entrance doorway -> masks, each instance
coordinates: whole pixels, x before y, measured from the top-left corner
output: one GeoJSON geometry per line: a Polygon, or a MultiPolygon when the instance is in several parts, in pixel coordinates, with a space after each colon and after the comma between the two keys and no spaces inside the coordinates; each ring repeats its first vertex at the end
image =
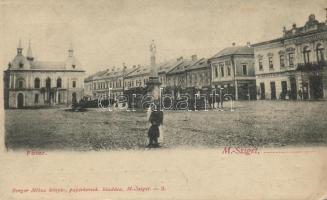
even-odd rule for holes
{"type": "Polygon", "coordinates": [[[19,93],[17,97],[17,108],[23,108],[24,106],[24,95],[21,93],[19,93]]]}
{"type": "Polygon", "coordinates": [[[271,92],[271,100],[276,100],[276,89],[275,82],[270,82],[271,92]]]}
{"type": "Polygon", "coordinates": [[[305,100],[309,99],[308,86],[308,82],[303,82],[303,99],[305,100]]]}
{"type": "Polygon", "coordinates": [[[72,102],[73,104],[77,103],[77,99],[75,91],[73,94],[72,92],[72,102]]]}
{"type": "Polygon", "coordinates": [[[282,92],[281,93],[281,97],[279,98],[284,99],[285,99],[287,92],[287,82],[286,81],[282,81],[281,84],[282,92]]]}
{"type": "Polygon", "coordinates": [[[261,93],[260,99],[263,100],[265,99],[265,87],[264,83],[260,83],[260,93],[261,91],[260,95],[261,93]]]}
{"type": "Polygon", "coordinates": [[[62,94],[58,93],[58,103],[61,103],[61,95],[62,94]]]}
{"type": "Polygon", "coordinates": [[[291,87],[290,95],[290,99],[295,100],[297,99],[297,92],[296,81],[295,77],[290,77],[290,89],[291,87]]]}
{"type": "Polygon", "coordinates": [[[322,76],[312,76],[309,78],[310,84],[309,83],[310,87],[310,95],[312,99],[318,99],[323,98],[323,85],[322,76]]]}

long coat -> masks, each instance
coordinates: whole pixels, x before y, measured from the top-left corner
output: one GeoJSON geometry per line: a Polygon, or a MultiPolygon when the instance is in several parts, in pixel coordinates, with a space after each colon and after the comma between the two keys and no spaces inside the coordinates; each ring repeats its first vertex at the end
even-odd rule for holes
{"type": "Polygon", "coordinates": [[[148,133],[148,137],[156,137],[156,138],[160,137],[159,127],[163,122],[163,112],[161,111],[152,111],[150,116],[149,118],[150,124],[151,122],[151,127],[149,129],[148,133]]]}

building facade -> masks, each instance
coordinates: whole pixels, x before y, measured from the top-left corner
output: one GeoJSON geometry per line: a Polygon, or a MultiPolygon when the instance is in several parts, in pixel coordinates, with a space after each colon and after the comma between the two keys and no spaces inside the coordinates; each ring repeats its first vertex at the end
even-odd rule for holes
{"type": "MultiPolygon", "coordinates": [[[[203,94],[210,91],[211,78],[210,73],[210,66],[208,62],[208,59],[204,58],[198,59],[200,60],[194,59],[196,62],[186,69],[186,80],[187,78],[186,86],[188,89],[193,91],[199,94],[203,94]]],[[[195,94],[191,94],[192,96],[195,94]]]]}
{"type": "Polygon", "coordinates": [[[160,83],[161,83],[160,87],[165,88],[167,85],[168,84],[167,73],[175,67],[177,62],[179,62],[175,60],[177,59],[172,59],[172,60],[164,62],[160,64],[159,65],[158,74],[160,83]]]}
{"type": "Polygon", "coordinates": [[[100,71],[88,77],[84,80],[85,84],[85,92],[89,97],[89,99],[97,99],[102,98],[106,99],[109,98],[109,94],[111,99],[114,99],[119,96],[124,94],[124,91],[128,90],[134,82],[126,80],[126,77],[128,77],[130,73],[131,73],[138,69],[135,65],[133,68],[127,68],[127,66],[123,65],[122,69],[117,69],[114,67],[111,68],[111,70],[109,69],[102,71],[100,71]]]}
{"type": "Polygon", "coordinates": [[[85,72],[81,67],[81,65],[75,57],[73,48],[71,47],[68,51],[68,58],[62,62],[46,62],[38,61],[33,57],[30,43],[25,57],[23,54],[23,48],[20,40],[17,49],[17,54],[12,61],[8,64],[8,68],[4,72],[4,98],[5,108],[14,108],[35,107],[61,105],[59,104],[69,105],[73,103],[77,103],[83,96],[84,80],[85,72]]]}
{"type": "Polygon", "coordinates": [[[132,90],[136,88],[144,88],[146,87],[149,80],[150,72],[150,67],[148,66],[135,66],[134,64],[133,68],[134,70],[126,75],[125,80],[124,78],[125,89],[128,90],[132,90]]]}
{"type": "Polygon", "coordinates": [[[294,99],[327,99],[327,74],[326,67],[327,29],[326,22],[320,22],[316,20],[314,15],[310,15],[304,26],[298,27],[294,23],[291,29],[287,30],[284,26],[282,37],[268,41],[258,43],[254,45],[256,75],[257,83],[258,99],[294,99]]]}
{"type": "Polygon", "coordinates": [[[182,95],[180,94],[187,95],[192,95],[193,91],[190,91],[187,84],[187,71],[191,66],[197,62],[197,57],[198,56],[195,55],[191,56],[191,59],[186,59],[182,57],[178,58],[175,63],[172,64],[171,70],[166,73],[166,84],[167,91],[169,90],[171,94],[175,99],[180,97],[182,95]]]}
{"type": "Polygon", "coordinates": [[[233,43],[233,46],[224,49],[209,59],[210,64],[211,68],[211,83],[212,89],[217,91],[223,88],[225,94],[229,94],[233,96],[235,100],[252,100],[256,99],[256,84],[254,66],[254,51],[252,47],[248,44],[247,46],[235,46],[233,43]]]}
{"type": "Polygon", "coordinates": [[[95,99],[105,93],[108,93],[107,88],[107,83],[103,76],[109,72],[109,69],[101,71],[91,75],[84,79],[84,96],[88,99],[90,100],[95,99]],[[105,88],[103,88],[103,85],[105,85],[105,88]]]}

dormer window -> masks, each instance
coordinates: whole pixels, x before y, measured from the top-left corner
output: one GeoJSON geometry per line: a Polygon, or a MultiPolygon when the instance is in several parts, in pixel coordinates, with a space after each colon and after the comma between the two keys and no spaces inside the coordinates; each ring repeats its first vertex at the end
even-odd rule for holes
{"type": "Polygon", "coordinates": [[[75,69],[76,65],[74,64],[73,63],[72,68],[75,69]]]}
{"type": "Polygon", "coordinates": [[[24,63],[19,63],[19,68],[23,68],[24,67],[24,63]]]}

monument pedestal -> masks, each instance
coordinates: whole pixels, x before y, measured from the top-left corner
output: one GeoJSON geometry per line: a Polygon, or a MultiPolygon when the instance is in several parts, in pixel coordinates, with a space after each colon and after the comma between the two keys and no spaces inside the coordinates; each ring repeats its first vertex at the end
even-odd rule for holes
{"type": "Polygon", "coordinates": [[[151,95],[154,99],[155,101],[159,101],[160,95],[160,86],[161,84],[159,80],[159,77],[149,77],[149,82],[147,83],[148,87],[148,95],[151,95]]]}

